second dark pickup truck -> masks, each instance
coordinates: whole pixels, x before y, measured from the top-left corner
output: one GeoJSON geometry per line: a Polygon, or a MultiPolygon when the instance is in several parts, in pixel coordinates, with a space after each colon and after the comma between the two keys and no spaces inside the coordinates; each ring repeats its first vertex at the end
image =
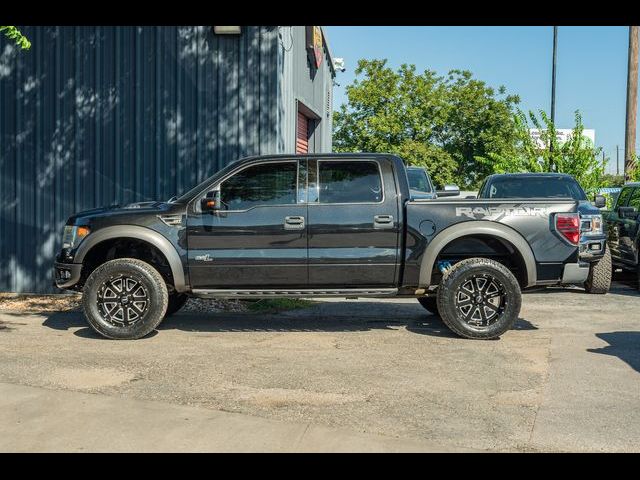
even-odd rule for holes
{"type": "Polygon", "coordinates": [[[604,212],[604,220],[608,227],[608,245],[611,253],[614,266],[626,270],[635,272],[638,281],[637,286],[640,290],[640,183],[636,182],[624,185],[611,211],[604,212]]]}
{"type": "Polygon", "coordinates": [[[519,316],[522,288],[579,280],[584,273],[579,258],[580,227],[579,202],[569,199],[461,199],[411,200],[406,167],[398,156],[381,154],[328,154],[249,157],[232,163],[182,196],[171,200],[100,208],[76,214],[68,219],[54,270],[57,287],[83,291],[84,316],[96,331],[109,338],[131,339],[143,337],[156,328],[165,316],[177,311],[189,296],[209,298],[322,297],[415,297],[429,310],[437,310],[448,327],[467,338],[496,338],[509,329],[519,316]]]}

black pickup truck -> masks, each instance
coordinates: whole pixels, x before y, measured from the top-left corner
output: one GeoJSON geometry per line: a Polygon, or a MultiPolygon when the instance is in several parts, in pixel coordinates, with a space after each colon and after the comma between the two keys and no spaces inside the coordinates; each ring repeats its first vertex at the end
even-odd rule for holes
{"type": "Polygon", "coordinates": [[[109,338],[128,339],[141,338],[156,328],[165,316],[179,310],[188,296],[210,298],[319,297],[416,297],[426,308],[438,311],[443,321],[456,333],[467,338],[496,338],[508,330],[519,316],[522,288],[568,281],[583,274],[579,259],[580,220],[577,202],[571,199],[411,199],[406,168],[401,158],[392,154],[337,154],[260,156],[241,159],[231,164],[180,197],[163,202],[147,202],[100,208],[76,214],[68,219],[54,267],[55,284],[62,289],[82,290],[84,315],[95,331],[109,338]]]}
{"type": "Polygon", "coordinates": [[[638,280],[638,289],[640,289],[640,182],[626,184],[622,189],[612,210],[603,212],[604,220],[607,225],[608,237],[608,245],[612,256],[613,264],[617,267],[636,272],[638,280]]]}
{"type": "Polygon", "coordinates": [[[595,195],[593,204],[589,202],[584,191],[576,179],[568,174],[556,173],[515,173],[513,174],[496,174],[487,176],[479,190],[478,198],[511,200],[517,198],[572,199],[577,203],[576,208],[580,222],[580,229],[578,237],[579,250],[578,257],[581,275],[573,275],[569,278],[562,277],[558,279],[558,284],[576,284],[584,287],[587,293],[602,294],[609,292],[612,275],[612,264],[611,253],[606,245],[606,233],[602,214],[599,209],[605,206],[606,200],[602,195],[595,195]]]}

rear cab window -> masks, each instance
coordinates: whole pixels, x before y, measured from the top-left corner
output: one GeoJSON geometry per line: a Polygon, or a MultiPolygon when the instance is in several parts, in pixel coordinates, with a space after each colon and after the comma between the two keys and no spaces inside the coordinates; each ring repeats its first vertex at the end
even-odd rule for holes
{"type": "Polygon", "coordinates": [[[560,177],[506,177],[504,178],[495,178],[488,186],[488,191],[485,196],[489,198],[535,198],[539,197],[550,198],[568,198],[576,200],[587,200],[586,195],[575,179],[560,177]]]}

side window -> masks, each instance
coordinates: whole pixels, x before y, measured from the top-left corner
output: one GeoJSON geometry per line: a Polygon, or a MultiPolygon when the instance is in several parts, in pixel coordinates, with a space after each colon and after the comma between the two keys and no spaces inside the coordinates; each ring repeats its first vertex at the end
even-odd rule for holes
{"type": "Polygon", "coordinates": [[[626,206],[626,203],[633,189],[634,188],[628,187],[624,188],[623,188],[618,197],[615,208],[617,208],[621,206],[626,206]]]}
{"type": "Polygon", "coordinates": [[[628,206],[633,207],[635,207],[637,211],[640,211],[640,188],[635,188],[632,195],[631,196],[629,201],[628,206]]]}
{"type": "Polygon", "coordinates": [[[478,191],[478,198],[483,198],[485,194],[484,191],[486,187],[487,182],[486,178],[481,185],[478,191]]]}
{"type": "Polygon", "coordinates": [[[262,205],[272,205],[295,204],[297,193],[297,162],[284,162],[280,163],[266,163],[249,167],[237,173],[222,183],[220,196],[222,204],[226,210],[243,210],[262,205]]]}
{"type": "Polygon", "coordinates": [[[383,199],[382,182],[379,168],[377,163],[372,161],[318,161],[319,177],[319,203],[380,203],[383,199]]]}

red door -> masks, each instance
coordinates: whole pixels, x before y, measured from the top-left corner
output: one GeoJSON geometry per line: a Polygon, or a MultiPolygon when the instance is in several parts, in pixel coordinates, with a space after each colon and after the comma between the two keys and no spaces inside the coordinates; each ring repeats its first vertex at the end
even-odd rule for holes
{"type": "Polygon", "coordinates": [[[304,154],[308,153],[308,144],[309,120],[303,113],[299,112],[297,114],[296,143],[296,154],[304,154]]]}

